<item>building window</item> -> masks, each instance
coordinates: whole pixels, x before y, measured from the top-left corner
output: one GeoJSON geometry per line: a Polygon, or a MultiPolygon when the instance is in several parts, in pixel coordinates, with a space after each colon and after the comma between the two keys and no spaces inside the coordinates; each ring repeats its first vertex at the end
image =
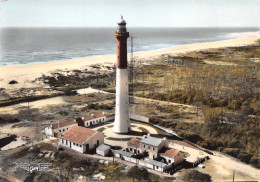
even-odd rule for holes
{"type": "Polygon", "coordinates": [[[148,146],[148,149],[150,149],[150,146],[148,146]]]}
{"type": "Polygon", "coordinates": [[[80,146],[81,148],[81,145],[80,146]]]}
{"type": "Polygon", "coordinates": [[[99,140],[97,140],[97,145],[99,145],[99,140]]]}
{"type": "Polygon", "coordinates": [[[130,148],[130,151],[132,151],[132,148],[130,148]]]}
{"type": "Polygon", "coordinates": [[[158,166],[155,167],[158,169],[158,166]]]}
{"type": "Polygon", "coordinates": [[[104,122],[104,117],[103,120],[104,122]]]}
{"type": "Polygon", "coordinates": [[[66,146],[67,144],[67,139],[66,141],[66,146]]]}
{"type": "Polygon", "coordinates": [[[169,160],[169,163],[171,163],[171,160],[169,160]]]}
{"type": "Polygon", "coordinates": [[[58,131],[61,132],[61,130],[58,131]]]}
{"type": "Polygon", "coordinates": [[[62,142],[63,144],[63,140],[62,138],[62,142]]]}

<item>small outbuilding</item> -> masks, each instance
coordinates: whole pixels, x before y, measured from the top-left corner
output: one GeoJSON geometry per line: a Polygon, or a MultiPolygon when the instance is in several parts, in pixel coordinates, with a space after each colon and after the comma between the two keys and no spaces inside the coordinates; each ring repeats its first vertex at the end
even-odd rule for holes
{"type": "Polygon", "coordinates": [[[107,156],[109,154],[110,150],[110,146],[104,144],[100,145],[96,150],[96,153],[102,156],[107,156]]]}
{"type": "Polygon", "coordinates": [[[170,148],[168,149],[167,149],[162,153],[160,153],[160,157],[161,155],[164,159],[165,157],[166,162],[169,164],[176,165],[184,161],[184,154],[183,152],[176,149],[170,148]]]}
{"type": "Polygon", "coordinates": [[[148,160],[147,163],[147,167],[154,170],[161,172],[165,172],[163,171],[167,169],[167,164],[163,162],[161,162],[154,160],[148,160]]]}

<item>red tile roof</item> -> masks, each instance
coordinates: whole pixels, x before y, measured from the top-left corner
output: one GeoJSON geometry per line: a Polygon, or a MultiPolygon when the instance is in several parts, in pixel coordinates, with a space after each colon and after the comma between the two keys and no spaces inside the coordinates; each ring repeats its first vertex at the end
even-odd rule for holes
{"type": "Polygon", "coordinates": [[[99,114],[95,114],[94,117],[97,118],[103,117],[106,116],[102,113],[97,113],[99,114]]]}
{"type": "Polygon", "coordinates": [[[127,143],[129,146],[133,146],[139,148],[140,146],[140,140],[136,138],[131,138],[131,140],[127,143]]]}
{"type": "Polygon", "coordinates": [[[96,113],[98,114],[94,114],[92,117],[92,115],[88,115],[84,117],[84,121],[92,120],[93,119],[102,117],[106,116],[102,113],[96,113]]]}
{"type": "Polygon", "coordinates": [[[164,153],[160,153],[160,155],[163,155],[173,158],[178,155],[179,151],[180,150],[174,149],[167,149],[164,153]]]}
{"type": "Polygon", "coordinates": [[[57,129],[58,127],[62,128],[61,127],[69,126],[75,124],[76,124],[78,123],[74,120],[70,121],[61,122],[59,123],[60,124],[56,123],[52,125],[52,129],[57,129]]]}
{"type": "Polygon", "coordinates": [[[93,135],[97,133],[97,131],[87,128],[79,126],[73,126],[73,127],[64,133],[60,138],[64,139],[81,144],[82,144],[87,140],[93,136],[93,135]]]}
{"type": "Polygon", "coordinates": [[[84,117],[84,121],[95,119],[96,118],[90,115],[84,117]]]}

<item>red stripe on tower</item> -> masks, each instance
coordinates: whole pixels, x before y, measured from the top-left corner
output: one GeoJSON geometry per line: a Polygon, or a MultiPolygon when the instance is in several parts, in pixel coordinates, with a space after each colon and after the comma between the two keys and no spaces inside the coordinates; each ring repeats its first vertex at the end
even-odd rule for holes
{"type": "Polygon", "coordinates": [[[117,31],[114,36],[117,38],[117,68],[122,69],[126,69],[127,67],[127,39],[129,36],[129,32],[127,32],[126,28],[126,24],[125,19],[124,21],[122,16],[120,22],[118,22],[118,27],[117,31]]]}

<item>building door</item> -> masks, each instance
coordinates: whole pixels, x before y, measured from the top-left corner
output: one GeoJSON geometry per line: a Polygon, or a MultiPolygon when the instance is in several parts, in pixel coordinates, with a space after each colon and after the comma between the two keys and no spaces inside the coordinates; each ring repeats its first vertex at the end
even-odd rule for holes
{"type": "Polygon", "coordinates": [[[89,144],[86,144],[86,151],[89,151],[89,144]]]}
{"type": "Polygon", "coordinates": [[[71,147],[71,140],[70,142],[70,149],[71,147]]]}

